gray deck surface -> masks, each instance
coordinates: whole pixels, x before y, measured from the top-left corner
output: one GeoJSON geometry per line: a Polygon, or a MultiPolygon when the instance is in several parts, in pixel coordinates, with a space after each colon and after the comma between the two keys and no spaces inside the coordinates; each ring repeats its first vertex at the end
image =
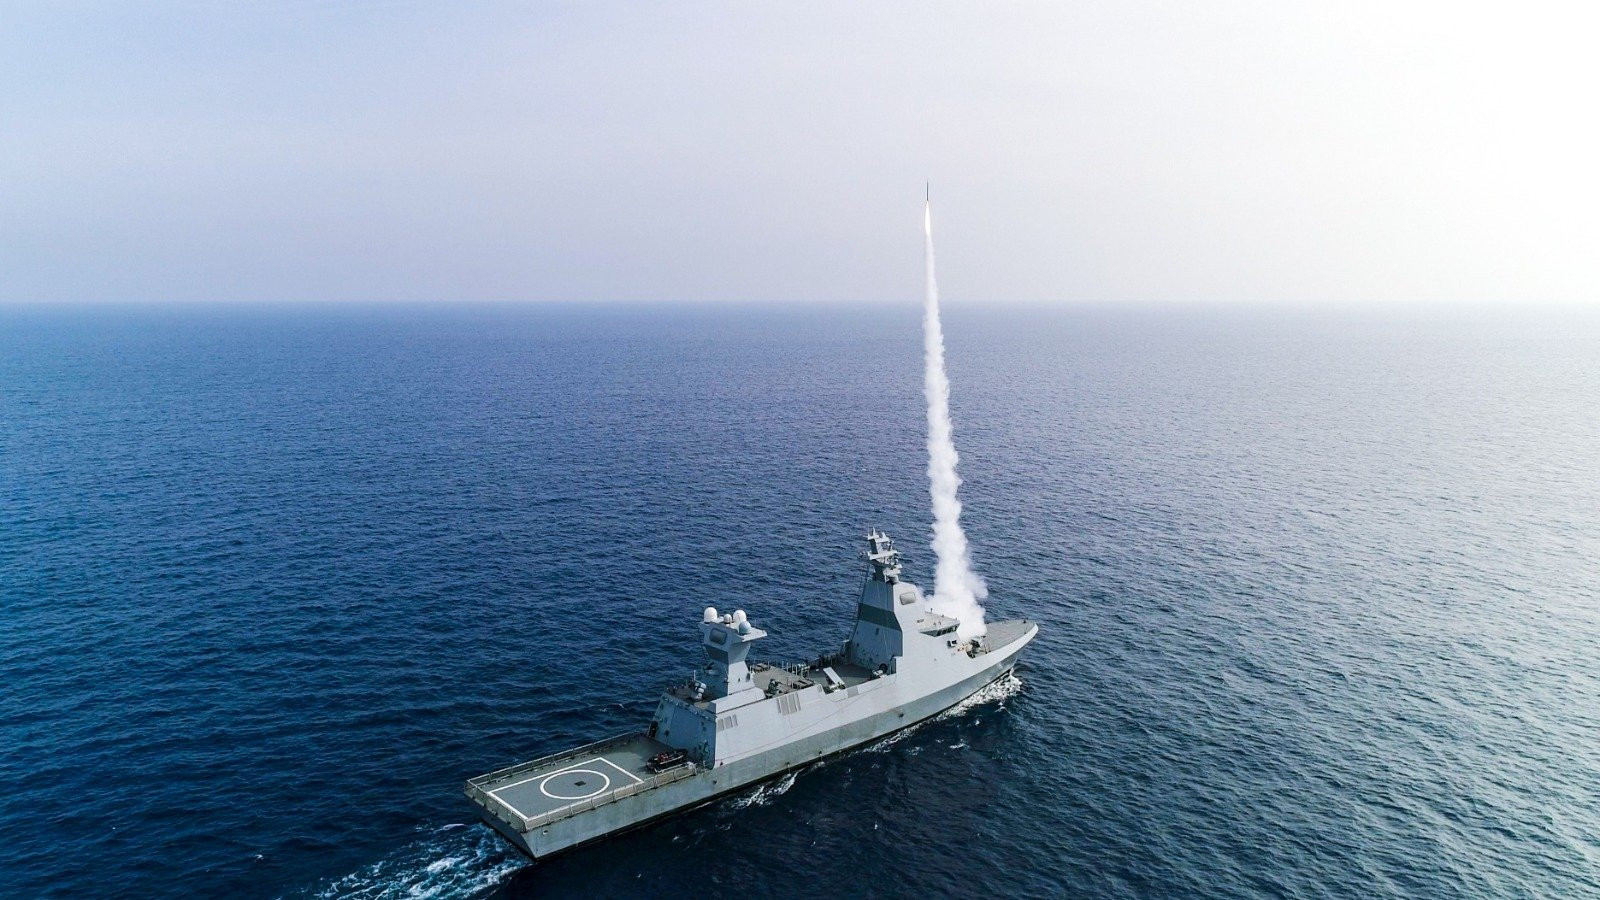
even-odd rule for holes
{"type": "MultiPolygon", "coordinates": [[[[757,688],[765,692],[784,693],[813,684],[825,683],[826,679],[819,671],[809,670],[803,675],[798,676],[787,670],[768,663],[754,663],[751,668],[752,680],[757,688]],[[770,687],[774,681],[779,685],[775,691],[770,687]]],[[[829,663],[847,686],[854,685],[870,680],[871,672],[865,668],[842,661],[830,660],[829,663]]]]}
{"type": "MultiPolygon", "coordinates": [[[[645,767],[649,758],[671,748],[643,734],[633,734],[575,752],[554,757],[488,781],[475,781],[479,788],[528,820],[584,801],[600,798],[616,789],[649,781],[653,774],[645,767]]],[[[782,694],[825,679],[820,672],[807,670],[802,676],[769,664],[753,664],[751,675],[759,690],[782,694]]],[[[1025,620],[993,623],[984,642],[990,652],[997,651],[1023,636],[1033,624],[1025,620]]],[[[828,661],[848,688],[870,680],[872,672],[847,662],[832,660],[828,661]]]]}
{"type": "Polygon", "coordinates": [[[984,640],[986,645],[991,652],[1000,650],[1023,636],[1035,624],[1032,620],[1020,619],[997,622],[990,625],[984,640]]]}
{"type": "Polygon", "coordinates": [[[652,756],[670,748],[641,734],[591,752],[557,758],[544,765],[508,776],[501,781],[483,785],[484,790],[526,818],[531,818],[588,799],[598,797],[614,789],[648,780],[653,775],[646,768],[646,762],[652,756]]]}

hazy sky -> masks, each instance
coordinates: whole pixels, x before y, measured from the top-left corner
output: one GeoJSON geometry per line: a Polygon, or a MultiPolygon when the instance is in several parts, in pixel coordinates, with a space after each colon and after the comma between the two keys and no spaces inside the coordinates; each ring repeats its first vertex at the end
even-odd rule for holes
{"type": "Polygon", "coordinates": [[[1200,2],[989,3],[557,4],[312,2],[80,4],[41,1],[0,6],[0,301],[466,300],[919,301],[923,179],[932,179],[942,289],[948,302],[1600,303],[1600,20],[1591,4],[1200,2]]]}

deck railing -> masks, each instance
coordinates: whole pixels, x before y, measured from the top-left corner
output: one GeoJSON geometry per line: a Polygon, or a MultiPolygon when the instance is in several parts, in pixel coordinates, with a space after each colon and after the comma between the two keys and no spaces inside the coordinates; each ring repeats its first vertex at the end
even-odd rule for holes
{"type": "Polygon", "coordinates": [[[466,781],[465,793],[499,820],[520,831],[525,832],[693,775],[700,769],[693,761],[654,775],[641,782],[634,782],[588,798],[530,817],[525,817],[491,793],[491,785],[560,760],[597,752],[609,746],[639,737],[631,734],[614,737],[521,763],[466,781]]]}

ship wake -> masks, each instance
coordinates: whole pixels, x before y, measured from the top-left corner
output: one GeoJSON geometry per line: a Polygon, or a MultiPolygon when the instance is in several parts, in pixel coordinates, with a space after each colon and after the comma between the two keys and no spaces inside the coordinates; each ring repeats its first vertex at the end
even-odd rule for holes
{"type": "Polygon", "coordinates": [[[529,863],[506,846],[486,826],[453,824],[435,828],[425,828],[426,836],[365,867],[305,892],[302,896],[326,900],[349,898],[356,900],[420,900],[483,896],[502,884],[516,871],[529,863]]]}
{"type": "Polygon", "coordinates": [[[1021,692],[1024,683],[1013,672],[993,682],[945,710],[921,722],[886,737],[865,748],[865,752],[887,752],[894,746],[932,722],[940,722],[960,717],[989,704],[996,704],[997,710],[1004,710],[1007,701],[1021,692]]]}
{"type": "Polygon", "coordinates": [[[732,799],[729,805],[731,809],[743,809],[767,805],[793,787],[799,773],[797,769],[788,773],[779,778],[761,785],[732,799]]]}
{"type": "Polygon", "coordinates": [[[933,718],[934,722],[961,716],[979,707],[992,703],[996,704],[997,710],[1004,710],[1007,702],[1021,692],[1023,683],[1013,671],[991,683],[933,718]]]}

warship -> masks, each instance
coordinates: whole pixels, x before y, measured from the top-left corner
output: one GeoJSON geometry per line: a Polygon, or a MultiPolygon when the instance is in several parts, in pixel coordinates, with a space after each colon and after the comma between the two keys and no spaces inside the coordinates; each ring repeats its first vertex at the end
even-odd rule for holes
{"type": "Polygon", "coordinates": [[[530,858],[539,859],[628,830],[885,736],[928,719],[1010,673],[1023,649],[1037,634],[1037,624],[1024,619],[989,623],[985,634],[965,641],[958,636],[958,620],[932,612],[916,585],[901,580],[902,562],[889,537],[875,529],[867,537],[867,571],[850,636],[840,651],[801,665],[781,666],[749,660],[753,645],[768,633],[754,626],[743,609],[724,614],[708,606],[698,624],[706,662],[685,680],[665,690],[646,729],[518,764],[466,781],[465,792],[488,824],[530,858]]]}

